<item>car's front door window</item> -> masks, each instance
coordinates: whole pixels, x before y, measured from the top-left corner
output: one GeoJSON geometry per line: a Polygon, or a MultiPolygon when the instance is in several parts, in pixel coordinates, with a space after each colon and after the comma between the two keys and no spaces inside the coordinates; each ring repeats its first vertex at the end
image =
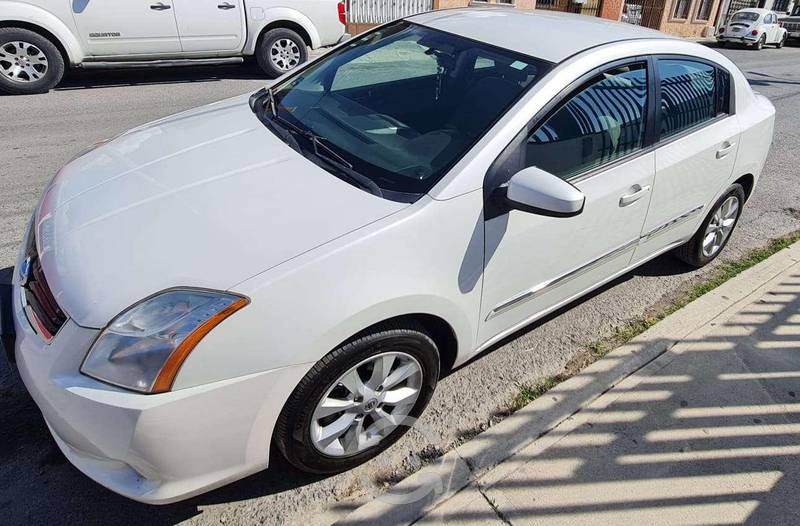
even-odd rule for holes
{"type": "Polygon", "coordinates": [[[647,101],[647,84],[646,67],[644,63],[636,63],[608,70],[591,79],[559,109],[528,136],[525,152],[525,165],[537,167],[565,179],[590,170],[641,149],[644,143],[647,101]]]}

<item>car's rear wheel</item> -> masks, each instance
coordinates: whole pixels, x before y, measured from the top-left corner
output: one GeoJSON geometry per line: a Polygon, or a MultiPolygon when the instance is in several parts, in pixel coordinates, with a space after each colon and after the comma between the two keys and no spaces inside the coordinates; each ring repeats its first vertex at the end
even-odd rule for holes
{"type": "Polygon", "coordinates": [[[787,39],[787,35],[785,33],[784,35],[781,39],[777,44],[776,47],[777,49],[781,49],[785,44],[787,39]]]}
{"type": "Polygon", "coordinates": [[[294,31],[284,28],[277,28],[269,31],[264,34],[256,51],[256,58],[261,69],[271,78],[276,78],[294,69],[308,60],[308,51],[306,43],[300,35],[294,31]]]}
{"type": "Polygon", "coordinates": [[[721,48],[726,48],[727,46],[727,42],[723,41],[718,41],[718,46],[721,48]]]}
{"type": "Polygon", "coordinates": [[[755,49],[759,51],[763,49],[763,48],[766,43],[766,36],[765,34],[761,36],[761,37],[757,42],[754,47],[755,47],[755,49]]]}
{"type": "Polygon", "coordinates": [[[428,404],[437,383],[439,372],[439,356],[436,344],[419,324],[409,321],[381,325],[332,351],[314,366],[295,389],[279,416],[274,435],[276,445],[290,463],[302,470],[315,473],[335,473],[350,469],[372,458],[390,446],[405,433],[428,404]]]}
{"type": "Polygon", "coordinates": [[[53,43],[38,33],[26,29],[25,28],[0,28],[0,91],[16,95],[40,93],[46,92],[59,83],[63,76],[65,67],[62,55],[53,43]]]}
{"type": "Polygon", "coordinates": [[[729,240],[730,236],[738,222],[745,199],[745,193],[743,187],[737,183],[730,186],[723,196],[719,198],[693,237],[686,243],[676,249],[674,253],[678,258],[695,267],[701,267],[713,261],[721,252],[729,240]]]}

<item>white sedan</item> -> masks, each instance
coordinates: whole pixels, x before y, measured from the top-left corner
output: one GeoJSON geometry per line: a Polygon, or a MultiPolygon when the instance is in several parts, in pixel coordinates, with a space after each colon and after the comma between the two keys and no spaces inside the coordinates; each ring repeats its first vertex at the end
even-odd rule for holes
{"type": "Polygon", "coordinates": [[[780,25],[777,14],[770,10],[758,8],[749,8],[737,11],[729,20],[726,25],[720,28],[716,37],[719,45],[723,47],[729,43],[742,44],[751,46],[760,51],[765,44],[774,45],[778,48],[782,48],[786,42],[788,35],[787,30],[780,25]]]}
{"type": "Polygon", "coordinates": [[[398,439],[428,404],[440,376],[520,328],[669,250],[693,266],[706,265],[722,252],[761,173],[773,135],[774,107],[752,90],[736,65],[713,49],[637,27],[578,15],[468,9],[424,14],[387,24],[355,39],[249,98],[237,97],[142,126],[95,147],[67,164],[50,182],[31,220],[14,278],[13,298],[1,308],[13,311],[16,365],[62,452],[82,472],[116,492],[146,503],[170,503],[267,468],[272,444],[292,463],[307,472],[336,473],[369,460],[398,439]]]}

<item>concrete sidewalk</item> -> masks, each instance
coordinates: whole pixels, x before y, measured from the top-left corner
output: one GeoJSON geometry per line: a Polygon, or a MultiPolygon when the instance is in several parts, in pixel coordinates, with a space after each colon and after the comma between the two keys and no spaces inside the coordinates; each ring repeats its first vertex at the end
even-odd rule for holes
{"type": "Polygon", "coordinates": [[[663,354],[547,433],[427,513],[417,524],[534,524],[539,525],[586,524],[752,524],[779,525],[800,523],[800,300],[800,263],[794,263],[773,279],[679,341],[663,354]]]}

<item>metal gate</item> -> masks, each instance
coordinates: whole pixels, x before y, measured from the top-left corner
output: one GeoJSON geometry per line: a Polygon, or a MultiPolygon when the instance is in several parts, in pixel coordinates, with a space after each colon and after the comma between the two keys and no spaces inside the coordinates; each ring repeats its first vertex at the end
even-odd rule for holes
{"type": "Polygon", "coordinates": [[[433,0],[347,0],[347,18],[349,23],[368,24],[380,24],[404,17],[423,12],[429,11],[433,9],[433,0]]]}
{"type": "Polygon", "coordinates": [[[759,0],[730,0],[727,13],[726,14],[724,22],[725,24],[729,20],[734,13],[742,9],[751,8],[757,8],[759,5],[759,0]]]}
{"type": "Polygon", "coordinates": [[[654,29],[659,29],[660,22],[662,17],[665,4],[664,0],[626,0],[623,9],[622,15],[620,21],[654,29]]]}
{"type": "Polygon", "coordinates": [[[576,13],[591,16],[599,16],[601,5],[601,0],[537,0],[535,7],[537,9],[558,11],[576,13]]]}

